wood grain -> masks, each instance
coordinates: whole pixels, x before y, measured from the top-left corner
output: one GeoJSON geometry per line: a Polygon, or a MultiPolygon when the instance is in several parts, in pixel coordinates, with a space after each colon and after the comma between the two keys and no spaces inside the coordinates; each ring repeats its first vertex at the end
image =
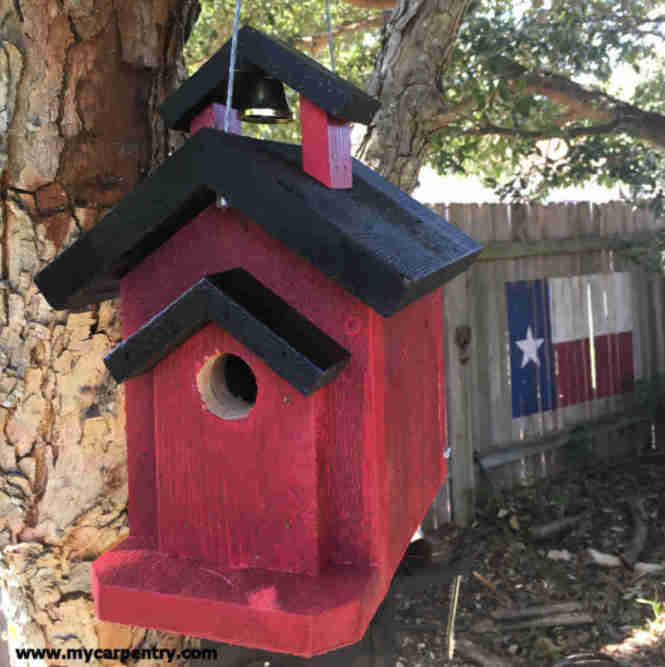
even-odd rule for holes
{"type": "Polygon", "coordinates": [[[331,189],[346,189],[351,188],[353,183],[351,149],[350,124],[335,118],[303,96],[300,96],[300,112],[302,135],[302,158],[303,170],[311,176],[331,189]]]}

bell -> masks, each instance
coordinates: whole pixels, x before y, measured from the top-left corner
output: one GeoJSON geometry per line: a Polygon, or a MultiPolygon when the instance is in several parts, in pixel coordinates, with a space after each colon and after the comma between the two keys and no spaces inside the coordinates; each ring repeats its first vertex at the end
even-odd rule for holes
{"type": "Polygon", "coordinates": [[[282,83],[277,79],[262,74],[252,76],[240,96],[237,106],[234,98],[234,106],[240,110],[240,120],[247,122],[269,124],[287,122],[292,120],[292,115],[288,105],[282,83]]]}

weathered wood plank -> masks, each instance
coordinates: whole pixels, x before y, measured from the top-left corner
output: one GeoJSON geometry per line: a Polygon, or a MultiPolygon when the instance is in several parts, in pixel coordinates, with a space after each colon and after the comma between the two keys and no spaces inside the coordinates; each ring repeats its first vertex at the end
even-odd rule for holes
{"type": "MultiPolygon", "coordinates": [[[[572,426],[557,432],[548,434],[542,438],[528,442],[518,441],[511,443],[504,447],[493,450],[481,456],[480,460],[483,467],[488,470],[518,462],[526,457],[560,448],[568,442],[572,426]]],[[[590,435],[598,436],[643,422],[645,418],[641,416],[629,415],[618,415],[612,421],[608,422],[606,417],[595,420],[591,420],[588,424],[590,435]]]]}
{"type": "Polygon", "coordinates": [[[644,360],[642,339],[647,334],[645,330],[645,323],[641,316],[641,294],[643,278],[640,272],[634,270],[631,288],[631,308],[634,314],[633,345],[633,352],[635,376],[636,380],[641,379],[645,376],[646,369],[644,360]]]}
{"type": "Polygon", "coordinates": [[[638,272],[640,286],[639,291],[639,308],[638,315],[639,319],[642,324],[642,329],[640,338],[644,375],[645,380],[653,376],[655,372],[654,367],[654,363],[652,339],[652,333],[656,324],[653,311],[651,307],[648,284],[648,273],[641,268],[638,272]]]}
{"type": "MultiPolygon", "coordinates": [[[[469,306],[470,310],[472,333],[471,377],[472,413],[473,424],[472,428],[474,449],[484,450],[491,437],[490,388],[490,376],[496,370],[489,357],[489,339],[496,335],[497,323],[487,317],[491,299],[490,294],[491,286],[489,273],[486,265],[473,266],[469,306]]],[[[471,238],[491,238],[493,233],[490,216],[486,205],[471,207],[471,238]]]]}
{"type": "Polygon", "coordinates": [[[583,254],[597,251],[622,249],[627,244],[640,244],[652,238],[651,234],[638,233],[626,238],[606,238],[591,236],[584,238],[550,239],[519,241],[494,241],[487,243],[476,261],[480,262],[497,261],[530,257],[543,257],[552,255],[583,254]]]}
{"type": "MultiPolygon", "coordinates": [[[[565,204],[561,206],[549,205],[542,205],[536,210],[540,239],[560,237],[568,234],[568,228],[565,204]]],[[[555,410],[541,410],[541,433],[544,434],[555,430],[556,426],[555,410]]],[[[554,376],[556,370],[553,349],[547,347],[544,357],[544,364],[550,369],[550,376],[554,376]]],[[[542,278],[547,279],[550,275],[547,269],[546,257],[538,256],[536,266],[542,278]]],[[[537,465],[538,469],[532,472],[540,476],[546,473],[547,462],[544,456],[533,460],[537,465]]],[[[548,302],[545,306],[549,307],[549,294],[546,290],[542,296],[543,302],[548,302]]],[[[548,391],[548,387],[540,387],[541,395],[548,391]]],[[[553,388],[549,387],[550,393],[553,388]]]]}
{"type": "Polygon", "coordinates": [[[451,485],[448,478],[441,486],[430,507],[421,525],[421,527],[425,535],[429,532],[437,531],[443,525],[452,521],[451,485]]]}
{"type": "MultiPolygon", "coordinates": [[[[487,272],[489,297],[487,307],[487,322],[491,330],[488,336],[489,393],[489,412],[491,416],[491,433],[486,447],[506,442],[512,438],[512,413],[510,379],[510,359],[507,306],[506,301],[506,282],[508,281],[507,262],[494,262],[482,266],[487,272]]],[[[490,210],[494,239],[507,239],[510,234],[510,223],[507,206],[492,204],[490,210]]]]}
{"type": "MultiPolygon", "coordinates": [[[[446,367],[446,402],[448,413],[448,442],[452,450],[450,472],[453,519],[462,525],[472,519],[474,500],[474,475],[471,400],[471,366],[469,362],[474,345],[468,296],[473,282],[473,268],[448,283],[444,288],[444,356],[446,367]]],[[[462,228],[469,228],[468,207],[460,205],[451,205],[449,210],[450,220],[462,228]]]]}
{"type": "Polygon", "coordinates": [[[652,280],[653,291],[652,294],[652,302],[654,310],[654,341],[656,345],[657,360],[656,367],[658,373],[665,373],[665,281],[661,276],[653,275],[652,280]]]}

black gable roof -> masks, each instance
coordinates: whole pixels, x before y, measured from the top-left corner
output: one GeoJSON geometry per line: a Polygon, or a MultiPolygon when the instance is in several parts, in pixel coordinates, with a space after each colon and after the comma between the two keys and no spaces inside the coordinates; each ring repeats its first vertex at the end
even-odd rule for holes
{"type": "MultiPolygon", "coordinates": [[[[237,63],[258,67],[269,75],[283,82],[332,115],[349,122],[369,123],[380,106],[379,102],[360,89],[322,66],[318,62],[278,40],[248,26],[243,26],[238,33],[237,63]]],[[[230,54],[230,40],[174,92],[161,105],[160,110],[168,127],[188,132],[191,119],[208,104],[215,102],[225,104],[230,54]]]]}
{"type": "Polygon", "coordinates": [[[78,308],[116,295],[118,279],[221,195],[275,237],[384,316],[388,316],[446,282],[466,268],[482,246],[355,159],[353,163],[353,188],[346,190],[330,190],[301,170],[301,147],[251,139],[204,127],[123,200],[101,221],[41,271],[35,281],[51,305],[56,308],[78,308]]]}
{"type": "Polygon", "coordinates": [[[209,322],[215,322],[264,360],[270,367],[304,395],[308,395],[333,380],[348,362],[350,353],[242,268],[204,277],[105,356],[104,361],[115,380],[119,383],[148,371],[180,344],[209,322]]]}

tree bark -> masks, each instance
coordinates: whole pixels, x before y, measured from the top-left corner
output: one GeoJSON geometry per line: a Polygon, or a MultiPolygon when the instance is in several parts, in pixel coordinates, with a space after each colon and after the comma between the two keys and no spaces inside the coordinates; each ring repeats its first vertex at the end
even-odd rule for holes
{"type": "Polygon", "coordinates": [[[412,191],[417,185],[418,173],[427,156],[430,134],[440,127],[440,117],[447,112],[441,87],[441,76],[448,63],[463,15],[471,0],[399,0],[385,31],[369,92],[380,99],[382,106],[367,131],[359,154],[367,163],[405,191],[412,191]]]}
{"type": "Polygon", "coordinates": [[[115,302],[106,302],[84,313],[53,312],[32,281],[37,271],[93,224],[170,151],[178,137],[166,135],[155,108],[184,73],[180,50],[198,10],[198,0],[0,0],[0,167],[2,171],[2,205],[0,209],[0,477],[0,535],[3,608],[7,618],[12,660],[15,647],[125,648],[181,645],[184,640],[152,631],[98,622],[93,611],[89,577],[90,562],[126,534],[126,462],[122,397],[103,365],[103,357],[120,338],[115,302]]]}

